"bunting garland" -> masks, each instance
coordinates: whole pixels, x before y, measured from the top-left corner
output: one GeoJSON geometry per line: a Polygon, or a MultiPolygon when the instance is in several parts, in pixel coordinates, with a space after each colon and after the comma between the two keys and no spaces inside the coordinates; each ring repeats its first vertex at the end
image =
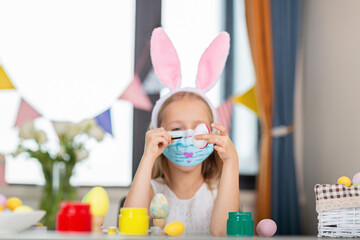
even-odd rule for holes
{"type": "Polygon", "coordinates": [[[29,121],[33,121],[35,119],[42,116],[41,115],[40,113],[39,113],[33,108],[23,99],[21,99],[21,102],[19,108],[18,113],[15,124],[13,125],[16,127],[18,127],[25,123],[29,121]]]}
{"type": "Polygon", "coordinates": [[[231,128],[232,116],[232,111],[233,111],[232,107],[233,103],[243,104],[245,106],[251,110],[257,115],[259,115],[254,87],[253,87],[249,89],[249,90],[242,94],[233,96],[228,99],[219,106],[217,107],[216,112],[217,110],[218,120],[219,124],[223,125],[227,130],[227,132],[230,132],[231,128]]]}
{"type": "Polygon", "coordinates": [[[255,114],[259,115],[258,107],[256,99],[255,87],[253,87],[248,90],[248,91],[241,95],[232,97],[232,101],[235,103],[239,103],[242,104],[252,110],[255,114]]]}
{"type": "Polygon", "coordinates": [[[3,67],[3,66],[0,65],[0,89],[15,89],[9,78],[6,73],[3,67]]]}
{"type": "Polygon", "coordinates": [[[97,123],[104,131],[109,133],[109,134],[113,135],[112,128],[111,115],[110,108],[99,115],[95,117],[95,119],[97,123]]]}
{"type": "MultiPolygon", "coordinates": [[[[143,89],[142,84],[137,74],[134,74],[134,77],[132,81],[118,99],[128,100],[137,108],[148,111],[152,110],[152,104],[150,100],[143,89]]],[[[18,127],[25,123],[25,122],[32,121],[37,118],[43,116],[31,106],[25,100],[21,98],[21,100],[16,119],[14,127],[18,127]]],[[[113,136],[111,120],[110,107],[109,109],[95,117],[97,123],[104,131],[109,133],[113,136]]],[[[15,89],[7,74],[2,65],[0,65],[0,90],[11,89],[15,89]]],[[[148,76],[150,82],[147,83],[149,89],[151,89],[150,91],[154,92],[160,91],[161,87],[157,84],[155,87],[150,85],[156,82],[156,78],[154,78],[153,74],[149,73],[148,76]]]]}
{"type": "Polygon", "coordinates": [[[231,129],[232,111],[232,102],[229,98],[228,100],[221,104],[216,110],[218,117],[218,123],[222,125],[226,128],[226,129],[229,134],[231,129]]]}
{"type": "MultiPolygon", "coordinates": [[[[150,70],[147,75],[143,84],[141,81],[137,73],[135,73],[132,81],[125,90],[118,98],[119,99],[130,101],[135,108],[141,109],[147,111],[151,111],[153,106],[147,94],[155,94],[159,93],[163,86],[158,79],[153,70],[150,70]]],[[[231,129],[232,115],[232,104],[235,103],[242,104],[253,111],[255,114],[259,115],[258,107],[256,99],[255,87],[253,87],[241,95],[236,95],[231,97],[217,107],[218,120],[221,125],[225,126],[225,127],[229,133],[231,129]]],[[[41,114],[32,107],[23,99],[21,99],[17,117],[14,126],[17,127],[28,121],[31,121],[42,116],[41,114]]],[[[111,112],[109,107],[109,109],[95,117],[97,124],[106,132],[107,132],[113,136],[111,118],[111,112]]],[[[0,64],[0,89],[15,89],[4,69],[0,64]]]]}
{"type": "Polygon", "coordinates": [[[141,109],[147,111],[151,111],[153,105],[152,104],[150,100],[142,88],[141,80],[140,80],[139,76],[135,73],[132,81],[125,91],[123,92],[119,98],[120,99],[131,101],[135,108],[141,109]]]}

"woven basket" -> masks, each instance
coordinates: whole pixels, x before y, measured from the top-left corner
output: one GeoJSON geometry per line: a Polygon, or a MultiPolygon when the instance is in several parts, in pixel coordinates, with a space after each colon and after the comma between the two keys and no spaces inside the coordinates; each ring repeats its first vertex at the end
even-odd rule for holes
{"type": "Polygon", "coordinates": [[[344,185],[335,184],[333,185],[315,185],[316,203],[316,209],[318,213],[318,237],[360,237],[360,187],[348,187],[344,185]]]}
{"type": "Polygon", "coordinates": [[[350,208],[334,210],[327,211],[318,213],[318,237],[360,237],[360,207],[355,208],[350,208]]]}

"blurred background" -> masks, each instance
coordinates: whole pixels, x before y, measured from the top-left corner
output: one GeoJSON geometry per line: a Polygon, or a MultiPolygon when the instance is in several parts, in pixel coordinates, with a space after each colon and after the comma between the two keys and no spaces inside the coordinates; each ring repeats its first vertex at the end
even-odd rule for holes
{"type": "Polygon", "coordinates": [[[221,31],[228,31],[231,37],[231,49],[221,80],[207,93],[221,117],[221,123],[226,126],[238,152],[239,158],[240,210],[256,212],[259,218],[273,218],[278,224],[280,234],[300,234],[313,235],[317,233],[314,187],[317,183],[335,183],[340,176],[353,176],[360,168],[359,160],[360,152],[356,141],[360,132],[356,124],[360,117],[356,111],[359,98],[356,76],[359,72],[360,30],[355,26],[359,19],[360,2],[353,0],[299,0],[293,1],[267,0],[105,0],[61,0],[0,0],[0,193],[9,197],[17,196],[29,205],[38,208],[41,194],[48,180],[44,176],[44,161],[53,161],[51,185],[60,189],[62,173],[73,159],[69,181],[77,193],[75,198],[79,200],[93,186],[101,185],[107,189],[110,197],[110,209],[105,219],[105,226],[116,225],[120,202],[127,193],[143,152],[144,135],[149,126],[152,106],[160,96],[169,90],[161,85],[153,71],[149,53],[149,42],[153,28],[162,26],[172,41],[180,58],[182,70],[182,87],[194,87],[198,62],[204,50],[221,31]],[[49,153],[45,158],[30,152],[49,153]],[[73,149],[65,148],[69,143],[73,149]]]}

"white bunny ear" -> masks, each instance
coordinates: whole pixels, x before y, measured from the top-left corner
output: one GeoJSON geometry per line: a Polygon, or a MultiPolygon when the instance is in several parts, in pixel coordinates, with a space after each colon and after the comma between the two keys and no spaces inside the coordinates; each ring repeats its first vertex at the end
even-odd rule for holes
{"type": "Polygon", "coordinates": [[[230,43],[230,38],[228,33],[222,32],[217,36],[205,51],[202,56],[199,62],[196,83],[198,89],[202,91],[208,91],[216,82],[222,72],[226,62],[229,53],[230,43]]]}
{"type": "Polygon", "coordinates": [[[175,89],[179,87],[181,78],[180,62],[178,56],[174,47],[169,38],[161,27],[154,29],[152,34],[151,41],[151,57],[155,72],[161,82],[166,86],[172,89],[175,89]]]}

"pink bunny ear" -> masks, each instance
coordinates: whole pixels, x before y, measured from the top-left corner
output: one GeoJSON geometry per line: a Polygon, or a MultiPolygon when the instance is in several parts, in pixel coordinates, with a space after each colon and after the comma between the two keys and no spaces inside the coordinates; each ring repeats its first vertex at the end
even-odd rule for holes
{"type": "Polygon", "coordinates": [[[164,31],[161,27],[154,29],[152,34],[151,41],[151,57],[155,72],[161,82],[166,86],[172,89],[177,89],[180,85],[181,73],[180,66],[180,62],[178,56],[174,47],[170,40],[164,31]]]}
{"type": "Polygon", "coordinates": [[[199,62],[196,83],[198,89],[202,91],[208,91],[216,82],[222,72],[226,62],[229,53],[230,43],[230,38],[228,33],[222,32],[217,36],[205,51],[202,56],[199,62]]]}

